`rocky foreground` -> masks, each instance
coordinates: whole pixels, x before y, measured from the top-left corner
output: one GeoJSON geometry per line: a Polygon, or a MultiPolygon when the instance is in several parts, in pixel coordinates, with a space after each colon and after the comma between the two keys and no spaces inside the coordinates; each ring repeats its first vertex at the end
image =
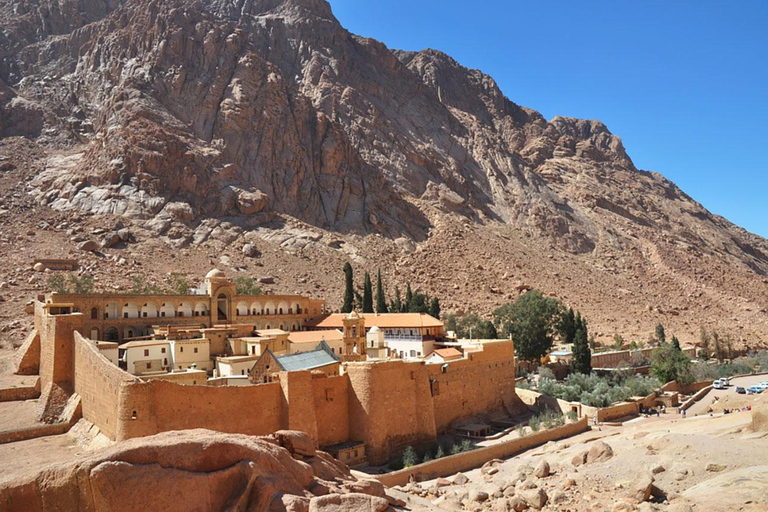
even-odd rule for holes
{"type": "Polygon", "coordinates": [[[359,481],[351,475],[347,467],[323,452],[318,452],[305,434],[292,431],[282,431],[263,437],[227,434],[200,429],[170,432],[125,442],[74,462],[42,470],[36,478],[7,483],[0,490],[0,509],[34,511],[68,510],[93,511],[177,510],[192,511],[250,511],[327,512],[360,511],[381,512],[398,503],[397,499],[387,496],[381,484],[372,480],[359,481]]]}

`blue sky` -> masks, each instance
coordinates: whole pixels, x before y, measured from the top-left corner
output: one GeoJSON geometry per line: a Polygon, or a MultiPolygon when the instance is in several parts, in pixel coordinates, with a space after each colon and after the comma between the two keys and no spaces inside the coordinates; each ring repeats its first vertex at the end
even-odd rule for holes
{"type": "Polygon", "coordinates": [[[429,47],[448,53],[465,66],[479,69],[495,78],[504,93],[515,103],[536,109],[549,119],[556,115],[602,120],[622,140],[637,167],[665,175],[708,209],[757,234],[768,237],[768,172],[768,1],[754,0],[735,2],[717,1],[541,0],[517,1],[391,0],[374,2],[367,0],[330,0],[335,16],[351,32],[380,40],[391,48],[418,50],[429,47]]]}

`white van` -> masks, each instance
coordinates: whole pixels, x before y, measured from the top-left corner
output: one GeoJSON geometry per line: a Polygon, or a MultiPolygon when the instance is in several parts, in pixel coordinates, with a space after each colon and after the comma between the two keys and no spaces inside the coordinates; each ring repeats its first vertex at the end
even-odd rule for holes
{"type": "Polygon", "coordinates": [[[720,379],[718,379],[713,381],[713,388],[718,390],[725,389],[725,387],[720,379]]]}

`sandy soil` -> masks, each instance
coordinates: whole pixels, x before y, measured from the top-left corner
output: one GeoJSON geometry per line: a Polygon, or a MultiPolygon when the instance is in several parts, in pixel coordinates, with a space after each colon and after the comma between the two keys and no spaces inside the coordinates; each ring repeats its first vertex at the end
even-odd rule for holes
{"type": "Polygon", "coordinates": [[[25,400],[27,401],[4,402],[0,402],[0,432],[14,430],[41,425],[37,420],[37,416],[35,412],[35,408],[37,404],[37,400],[25,400]]]}

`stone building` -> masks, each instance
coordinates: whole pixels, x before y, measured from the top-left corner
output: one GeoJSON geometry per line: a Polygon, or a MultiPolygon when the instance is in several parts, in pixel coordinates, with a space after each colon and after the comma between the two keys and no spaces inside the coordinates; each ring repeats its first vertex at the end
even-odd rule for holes
{"type": "Polygon", "coordinates": [[[320,371],[329,376],[340,376],[340,358],[332,352],[330,347],[322,340],[313,351],[278,356],[268,350],[258,359],[249,373],[250,381],[255,384],[272,382],[272,375],[281,372],[290,372],[306,370],[320,371]]]}
{"type": "Polygon", "coordinates": [[[238,295],[234,281],[230,280],[221,270],[213,269],[205,277],[203,286],[186,294],[157,294],[143,295],[124,293],[66,294],[52,293],[45,297],[45,303],[66,304],[71,305],[71,312],[81,312],[84,316],[84,335],[95,340],[123,342],[153,334],[155,327],[163,326],[168,329],[175,327],[192,327],[201,329],[234,324],[246,324],[252,329],[295,331],[304,329],[310,318],[326,313],[325,301],[298,295],[258,295],[254,296],[238,295]]]}

